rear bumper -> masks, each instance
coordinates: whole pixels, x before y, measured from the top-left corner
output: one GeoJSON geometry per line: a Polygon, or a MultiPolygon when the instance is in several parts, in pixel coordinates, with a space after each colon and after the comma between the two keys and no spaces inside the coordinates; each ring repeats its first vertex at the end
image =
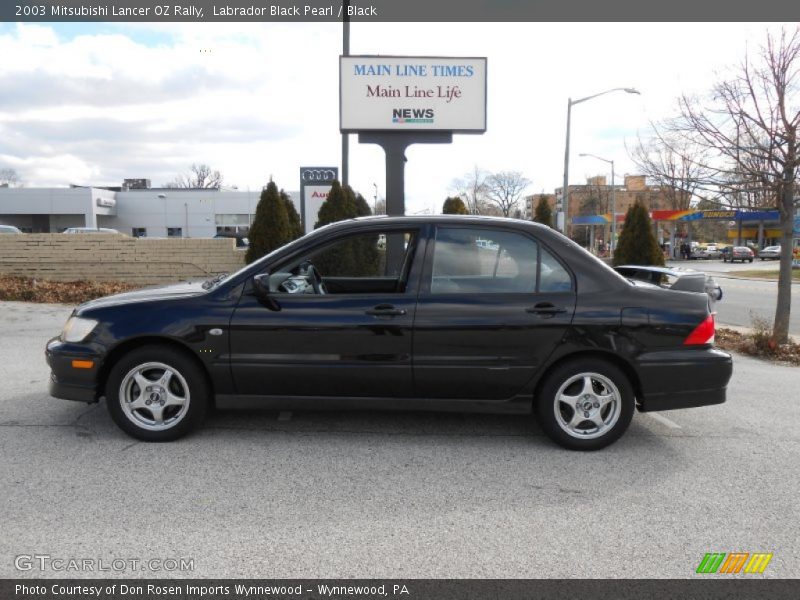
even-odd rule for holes
{"type": "Polygon", "coordinates": [[[50,395],[57,398],[91,403],[97,401],[97,377],[101,364],[100,355],[90,349],[80,345],[65,343],[58,338],[53,338],[47,343],[45,354],[47,362],[51,369],[51,374],[49,382],[49,391],[50,395]],[[73,367],[73,361],[92,362],[92,368],[77,368],[73,367]]]}
{"type": "Polygon", "coordinates": [[[643,354],[638,358],[636,367],[641,385],[641,389],[638,395],[639,409],[644,412],[696,407],[723,403],[726,399],[726,389],[732,373],[732,360],[729,354],[715,348],[697,348],[654,352],[643,354]]]}

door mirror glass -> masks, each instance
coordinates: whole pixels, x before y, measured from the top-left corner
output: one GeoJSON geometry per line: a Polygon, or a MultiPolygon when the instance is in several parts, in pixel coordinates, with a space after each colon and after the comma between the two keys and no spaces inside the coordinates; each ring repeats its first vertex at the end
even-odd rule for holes
{"type": "Polygon", "coordinates": [[[255,292],[257,296],[262,297],[267,297],[270,293],[270,275],[266,273],[257,275],[253,279],[253,287],[255,292]]]}

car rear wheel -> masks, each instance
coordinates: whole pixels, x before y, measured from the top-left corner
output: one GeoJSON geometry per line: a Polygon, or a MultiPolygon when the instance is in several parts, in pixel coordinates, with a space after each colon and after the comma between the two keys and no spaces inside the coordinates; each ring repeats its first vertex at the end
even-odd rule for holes
{"type": "Polygon", "coordinates": [[[540,424],[548,436],[563,447],[576,450],[596,450],[606,447],[621,437],[630,424],[635,406],[635,401],[633,389],[627,377],[617,366],[600,359],[578,359],[561,365],[548,375],[536,400],[536,411],[540,424]]]}
{"type": "Polygon", "coordinates": [[[109,413],[116,424],[131,436],[144,441],[171,441],[182,437],[201,424],[207,411],[210,395],[203,372],[187,355],[170,348],[159,346],[145,346],[128,353],[111,368],[106,387],[106,396],[109,413]]]}

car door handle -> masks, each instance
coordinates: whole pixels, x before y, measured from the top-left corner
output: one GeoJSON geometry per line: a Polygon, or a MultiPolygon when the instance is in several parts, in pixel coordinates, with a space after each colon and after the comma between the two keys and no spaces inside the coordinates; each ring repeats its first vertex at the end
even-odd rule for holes
{"type": "Polygon", "coordinates": [[[551,303],[547,302],[545,303],[540,303],[532,307],[529,307],[525,309],[526,312],[535,314],[544,315],[553,315],[568,312],[565,308],[555,306],[551,303]]]}
{"type": "Polygon", "coordinates": [[[366,310],[365,314],[373,316],[400,316],[405,315],[407,311],[404,309],[399,309],[391,305],[387,304],[383,304],[377,306],[372,309],[366,310]]]}

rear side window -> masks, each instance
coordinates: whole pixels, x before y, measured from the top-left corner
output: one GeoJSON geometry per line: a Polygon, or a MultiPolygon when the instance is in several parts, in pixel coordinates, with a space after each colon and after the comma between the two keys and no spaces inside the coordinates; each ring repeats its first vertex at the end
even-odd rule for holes
{"type": "Polygon", "coordinates": [[[431,293],[523,293],[567,291],[571,290],[571,276],[556,259],[536,242],[526,236],[512,232],[466,228],[453,228],[441,227],[437,231],[432,264],[431,293]]]}

